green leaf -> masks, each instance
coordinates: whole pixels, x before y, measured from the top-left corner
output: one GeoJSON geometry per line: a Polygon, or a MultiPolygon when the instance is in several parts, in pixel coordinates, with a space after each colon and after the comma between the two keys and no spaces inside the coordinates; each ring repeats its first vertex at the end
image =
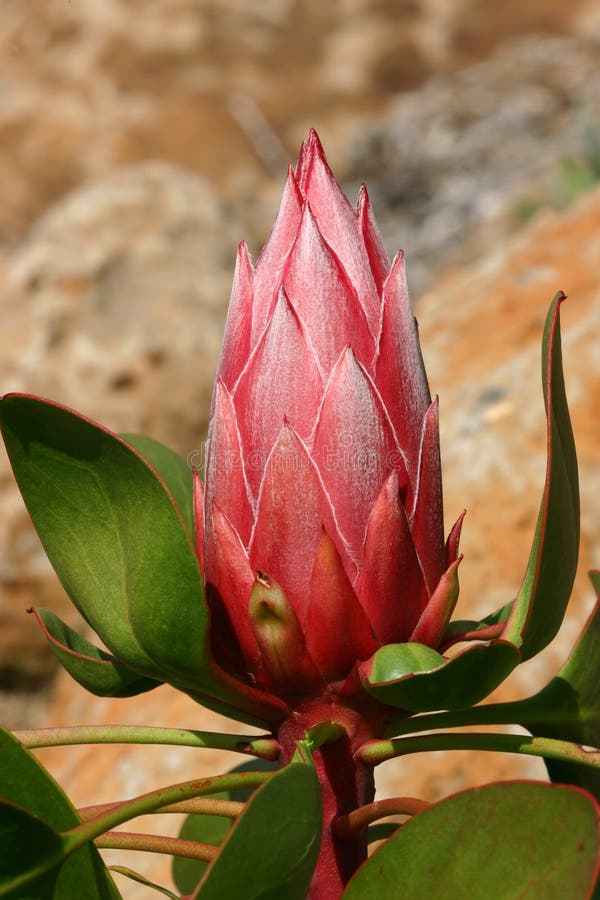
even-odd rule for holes
{"type": "Polygon", "coordinates": [[[0,846],[2,850],[0,854],[0,896],[23,900],[27,897],[33,900],[51,900],[55,895],[55,888],[58,869],[64,858],[63,845],[60,836],[41,820],[16,805],[0,800],[0,846]]]}
{"type": "Polygon", "coordinates": [[[279,900],[284,897],[288,900],[305,900],[318,855],[321,827],[321,807],[319,783],[312,763],[294,761],[278,772],[251,796],[246,810],[230,831],[217,858],[210,865],[194,896],[200,900],[222,900],[226,897],[242,897],[246,900],[279,900]]]}
{"type": "Polygon", "coordinates": [[[367,830],[367,843],[369,844],[389,838],[401,827],[400,822],[392,822],[380,823],[369,826],[367,830]]]}
{"type": "MultiPolygon", "coordinates": [[[[231,818],[199,814],[191,814],[185,820],[179,834],[180,838],[211,844],[219,846],[231,828],[232,822],[231,818]]],[[[180,857],[174,857],[172,870],[174,882],[180,891],[185,894],[190,893],[196,888],[210,863],[203,861],[180,857]]],[[[277,763],[258,759],[254,759],[243,762],[229,771],[233,772],[260,771],[269,771],[277,769],[277,763]]],[[[241,802],[246,802],[252,790],[246,789],[218,793],[210,796],[214,799],[223,799],[241,802]]]]}
{"type": "Polygon", "coordinates": [[[9,394],[0,401],[0,425],[20,490],[49,558],[69,596],[112,653],[143,676],[173,684],[207,707],[258,726],[282,718],[282,703],[235,680],[216,669],[209,650],[209,616],[203,597],[203,582],[189,534],[168,489],[147,462],[121,438],[75,412],[54,403],[27,395],[9,394]]]}
{"type": "Polygon", "coordinates": [[[479,644],[468,648],[448,661],[434,651],[421,645],[388,645],[381,648],[372,659],[360,667],[364,688],[384,704],[414,712],[464,709],[480,701],[499,685],[519,662],[519,654],[512,644],[494,640],[491,644],[479,644]],[[429,670],[422,668],[428,665],[432,666],[429,670]]]}
{"type": "Polygon", "coordinates": [[[480,631],[484,631],[491,626],[499,625],[507,621],[512,610],[514,601],[509,601],[499,609],[480,620],[455,620],[449,623],[444,634],[442,645],[447,646],[457,642],[460,637],[466,634],[480,631]]]}
{"type": "Polygon", "coordinates": [[[32,869],[31,878],[36,879],[36,867],[60,866],[52,876],[43,876],[43,890],[36,882],[30,884],[31,897],[20,887],[15,894],[6,894],[20,900],[81,900],[81,891],[84,884],[86,900],[117,900],[120,896],[95,847],[88,845],[82,847],[61,863],[60,850],[64,844],[57,833],[76,827],[80,822],[76,812],[63,792],[30,752],[23,747],[10,732],[0,728],[0,797],[3,803],[0,819],[0,844],[3,867],[0,871],[5,880],[0,879],[0,884],[8,889],[8,874],[13,866],[13,878],[21,863],[27,863],[27,851],[32,869]],[[10,854],[4,852],[7,845],[11,847],[10,854]]]}
{"type": "Polygon", "coordinates": [[[130,697],[150,690],[158,686],[160,682],[141,676],[119,660],[89,642],[63,622],[51,611],[38,607],[34,612],[38,618],[49,642],[50,648],[68,673],[81,685],[92,694],[105,697],[130,697]]]}
{"type": "MultiPolygon", "coordinates": [[[[232,826],[232,820],[227,817],[198,814],[192,814],[187,816],[179,833],[179,838],[220,846],[232,826]]],[[[190,894],[195,890],[209,865],[208,862],[175,856],[173,860],[173,878],[178,889],[184,894],[190,894]]],[[[229,793],[221,792],[210,796],[215,799],[230,799],[229,793]]]]}
{"type": "Polygon", "coordinates": [[[138,883],[148,887],[167,897],[171,900],[180,900],[179,896],[167,889],[150,881],[138,873],[127,867],[114,865],[109,867],[110,871],[124,876],[138,883]]]}
{"type": "Polygon", "coordinates": [[[182,515],[190,536],[194,536],[193,497],[193,476],[192,469],[184,458],[168,447],[148,436],[140,434],[127,433],[120,436],[144,457],[158,473],[164,481],[171,493],[182,515]]]}
{"type": "Polygon", "coordinates": [[[151,677],[171,675],[173,680],[194,686],[195,676],[203,672],[201,657],[206,641],[207,614],[202,601],[202,584],[193,549],[170,495],[144,460],[117,436],[73,412],[58,405],[29,396],[9,395],[0,404],[1,426],[15,475],[31,516],[50,559],[70,597],[112,652],[133,668],[151,677]]]}
{"type": "Polygon", "coordinates": [[[587,897],[594,880],[599,850],[598,807],[592,797],[579,789],[558,787],[541,783],[514,782],[488,785],[453,796],[430,807],[410,820],[363,865],[349,883],[343,895],[343,900],[420,900],[427,897],[460,900],[479,898],[490,900],[560,900],[587,897]]]}
{"type": "Polygon", "coordinates": [[[444,657],[432,648],[418,643],[387,644],[379,649],[374,656],[370,679],[374,682],[386,682],[421,672],[430,672],[445,663],[444,657]]]}
{"type": "MultiPolygon", "coordinates": [[[[599,595],[594,608],[583,629],[570,656],[555,678],[544,688],[533,697],[515,704],[515,720],[529,730],[535,736],[556,738],[573,741],[582,745],[600,748],[600,573],[591,573],[592,584],[599,595]]],[[[552,781],[577,785],[587,789],[600,801],[600,771],[589,767],[552,760],[546,760],[546,765],[552,781]]]]}
{"type": "Polygon", "coordinates": [[[551,641],[560,628],[571,592],[576,571],[579,545],[579,492],[576,454],[568,409],[563,376],[560,334],[560,304],[566,297],[560,292],[554,299],[549,311],[544,332],[542,352],[542,373],[547,422],[547,462],[546,479],[531,552],[524,580],[502,638],[514,643],[520,650],[523,661],[535,655],[551,641]]]}

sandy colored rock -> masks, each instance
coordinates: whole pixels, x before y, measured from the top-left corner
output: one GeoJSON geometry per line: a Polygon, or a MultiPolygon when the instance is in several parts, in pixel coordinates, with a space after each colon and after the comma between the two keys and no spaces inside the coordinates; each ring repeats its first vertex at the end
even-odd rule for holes
{"type": "Polygon", "coordinates": [[[420,295],[445,267],[477,260],[493,245],[503,241],[538,208],[550,204],[563,209],[582,188],[579,179],[592,178],[598,164],[600,73],[600,42],[560,34],[553,37],[537,35],[524,37],[497,48],[492,55],[449,76],[438,74],[416,89],[396,94],[381,117],[365,116],[362,128],[355,128],[347,148],[346,177],[367,182],[386,244],[392,254],[400,241],[411,263],[411,288],[420,295]]]}
{"type": "Polygon", "coordinates": [[[544,0],[495,8],[480,0],[429,0],[419,3],[360,0],[271,0],[252,5],[226,0],[111,0],[83,3],[31,0],[3,4],[0,19],[0,178],[4,187],[0,216],[0,240],[12,243],[41,212],[68,190],[120,164],[158,157],[190,168],[235,195],[248,183],[253,191],[286,161],[282,147],[293,153],[308,125],[320,127],[329,143],[348,134],[348,125],[358,113],[380,111],[394,94],[417,87],[435,72],[453,70],[489,55],[498,45],[524,33],[577,33],[594,0],[544,0]]]}
{"type": "MultiPolygon", "coordinates": [[[[466,505],[469,511],[463,534],[462,592],[458,615],[481,616],[515,596],[526,564],[544,478],[545,460],[545,429],[539,369],[541,331],[550,299],[559,287],[571,294],[563,309],[564,362],[581,470],[582,500],[582,541],[581,568],[568,618],[559,638],[541,655],[516,671],[496,693],[495,698],[514,699],[533,693],[552,676],[569,651],[592,601],[584,571],[600,562],[600,539],[598,398],[600,371],[596,342],[600,323],[600,292],[597,275],[600,263],[600,191],[593,192],[567,214],[543,214],[511,244],[495,251],[470,268],[444,275],[419,302],[420,331],[432,388],[441,394],[446,513],[449,525],[466,505]]],[[[41,756],[78,804],[116,799],[157,785],[226,769],[237,759],[205,751],[86,747],[42,752],[41,756]]],[[[499,778],[544,777],[542,761],[493,754],[458,752],[388,762],[377,773],[382,795],[409,794],[435,799],[462,788],[499,778]]],[[[226,723],[165,687],[131,701],[94,700],[61,676],[49,723],[134,722],[222,730],[226,723]]],[[[158,879],[166,876],[165,860],[147,860],[118,858],[158,879]]],[[[126,898],[143,898],[143,890],[126,886],[126,898]]]]}

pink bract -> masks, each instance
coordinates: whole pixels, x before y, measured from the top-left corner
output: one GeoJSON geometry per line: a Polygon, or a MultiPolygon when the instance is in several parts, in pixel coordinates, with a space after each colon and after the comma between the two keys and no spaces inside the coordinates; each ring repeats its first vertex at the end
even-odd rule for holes
{"type": "Polygon", "coordinates": [[[431,401],[407,288],[403,253],[389,264],[364,186],[355,211],[332,176],[316,132],[309,132],[295,169],[290,168],[277,220],[255,267],[243,242],[239,248],[225,336],[217,375],[209,434],[205,486],[198,485],[197,538],[213,620],[213,650],[220,664],[238,677],[286,698],[308,697],[348,678],[357,663],[369,659],[381,645],[415,640],[435,647],[441,639],[457,596],[457,533],[444,548],[437,400],[431,401]]]}

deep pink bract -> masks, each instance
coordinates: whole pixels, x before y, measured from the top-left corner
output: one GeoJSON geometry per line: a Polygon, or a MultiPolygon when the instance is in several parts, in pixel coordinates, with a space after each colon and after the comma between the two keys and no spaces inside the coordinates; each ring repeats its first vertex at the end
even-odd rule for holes
{"type": "Polygon", "coordinates": [[[332,176],[316,133],[311,131],[301,150],[297,166],[289,172],[277,220],[255,267],[244,244],[240,245],[210,424],[205,486],[197,479],[197,541],[213,617],[213,650],[220,664],[239,678],[290,701],[309,697],[348,679],[357,663],[368,659],[384,644],[415,641],[435,647],[440,641],[458,594],[458,526],[444,545],[437,400],[431,401],[408,293],[402,252],[389,264],[364,186],[355,211],[332,176]]]}

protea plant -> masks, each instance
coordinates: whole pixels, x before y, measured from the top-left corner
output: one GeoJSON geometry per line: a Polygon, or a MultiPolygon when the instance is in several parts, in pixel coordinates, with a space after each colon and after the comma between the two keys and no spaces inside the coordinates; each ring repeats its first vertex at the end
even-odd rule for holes
{"type": "Polygon", "coordinates": [[[278,218],[254,268],[245,245],[240,244],[210,423],[205,486],[197,476],[196,538],[213,618],[212,645],[217,661],[232,674],[285,700],[291,712],[283,733],[302,717],[302,727],[341,716],[362,692],[357,668],[384,645],[414,641],[435,648],[441,640],[458,596],[458,527],[444,547],[437,401],[431,401],[407,288],[403,253],[390,266],[363,186],[355,211],[337,185],[313,130],[301,148],[298,166],[290,168],[278,218]]]}
{"type": "Polygon", "coordinates": [[[210,708],[267,730],[267,735],[219,735],[182,729],[103,727],[0,734],[5,776],[0,779],[0,833],[10,848],[0,860],[0,896],[53,898],[85,895],[111,899],[119,894],[91,845],[158,849],[211,865],[175,873],[183,895],[204,900],[243,896],[322,900],[419,900],[426,896],[532,897],[531,884],[549,897],[589,897],[598,876],[600,768],[599,732],[600,604],[561,673],[541,693],[517,703],[476,706],[521,662],[541,651],[560,627],[574,578],[579,540],[577,467],[562,377],[558,294],[548,315],[543,348],[543,376],[548,425],[547,476],[529,563],[518,597],[480,622],[450,621],[458,595],[460,516],[444,544],[437,399],[431,400],[407,289],[403,254],[388,262],[364,187],[352,209],[327,165],[317,134],[311,131],[288,178],[276,223],[255,267],[241,244],[212,405],[204,480],[177,455],[148,437],[118,436],[56,403],[25,395],[2,397],[0,422],[17,481],[50,558],[71,598],[111,652],[96,648],[45,609],[35,611],[57,657],[74,678],[96,695],[128,697],[168,682],[210,708]],[[122,803],[77,812],[24,748],[79,741],[172,742],[244,752],[277,765],[277,772],[253,771],[177,784],[122,803]],[[374,802],[373,766],[387,759],[418,751],[469,748],[543,755],[552,779],[578,787],[531,784],[492,785],[460,794],[432,806],[412,796],[374,802]],[[182,841],[111,832],[115,825],[184,800],[192,822],[182,841]],[[533,735],[434,733],[440,728],[516,722],[533,735]],[[202,798],[208,793],[258,788],[245,805],[202,798]],[[411,817],[401,828],[369,825],[390,813],[411,817]],[[368,863],[367,843],[374,834],[390,838],[368,863]],[[230,830],[206,825],[206,814],[236,819],[230,830]]]}

